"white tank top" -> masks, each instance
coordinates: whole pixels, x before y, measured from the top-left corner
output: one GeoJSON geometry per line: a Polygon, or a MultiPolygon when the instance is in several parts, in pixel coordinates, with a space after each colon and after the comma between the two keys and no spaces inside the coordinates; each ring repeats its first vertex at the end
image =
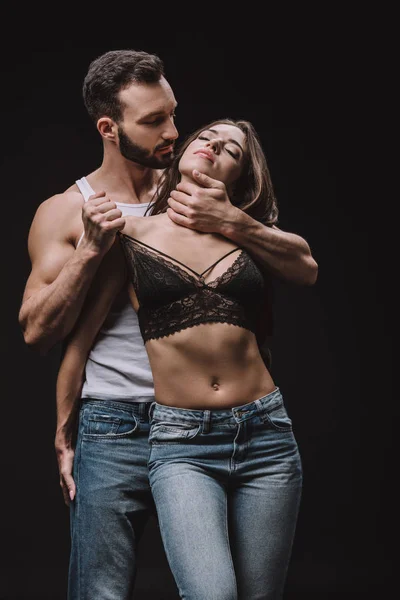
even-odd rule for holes
{"type": "MultiPolygon", "coordinates": [[[[88,358],[85,371],[85,380],[82,391],[82,398],[106,399],[136,402],[148,401],[150,396],[154,396],[154,389],[152,375],[148,358],[140,331],[137,316],[130,302],[127,292],[123,291],[116,299],[98,335],[88,358]]],[[[124,215],[143,216],[149,204],[133,204],[115,203],[124,215]]],[[[94,192],[85,177],[75,181],[86,202],[94,192]]]]}

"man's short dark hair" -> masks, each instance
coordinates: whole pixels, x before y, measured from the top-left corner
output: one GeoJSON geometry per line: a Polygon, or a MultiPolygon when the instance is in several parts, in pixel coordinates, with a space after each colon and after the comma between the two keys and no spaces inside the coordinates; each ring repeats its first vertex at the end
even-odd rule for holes
{"type": "Polygon", "coordinates": [[[119,92],[134,82],[139,83],[151,83],[159,81],[164,74],[164,63],[157,55],[142,51],[128,50],[115,50],[109,51],[99,56],[91,62],[83,83],[83,95],[84,103],[91,119],[96,123],[101,116],[108,116],[117,122],[121,120],[123,108],[118,97],[119,92]]]}

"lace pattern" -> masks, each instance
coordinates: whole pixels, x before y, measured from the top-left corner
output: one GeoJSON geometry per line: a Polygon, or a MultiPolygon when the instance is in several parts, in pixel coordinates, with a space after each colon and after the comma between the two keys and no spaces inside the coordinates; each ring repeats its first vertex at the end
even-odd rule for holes
{"type": "Polygon", "coordinates": [[[259,289],[262,277],[249,255],[242,250],[231,265],[219,276],[208,282],[200,275],[193,275],[170,260],[143,246],[131,238],[122,234],[121,239],[130,275],[140,306],[138,313],[139,324],[144,341],[164,337],[187,328],[205,323],[227,323],[245,328],[255,332],[255,293],[259,289]]]}

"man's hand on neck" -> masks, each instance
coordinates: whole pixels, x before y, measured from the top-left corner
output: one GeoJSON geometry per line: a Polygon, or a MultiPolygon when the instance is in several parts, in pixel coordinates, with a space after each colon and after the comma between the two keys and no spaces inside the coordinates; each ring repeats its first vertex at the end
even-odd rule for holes
{"type": "Polygon", "coordinates": [[[193,175],[193,180],[180,182],[172,192],[168,202],[167,214],[174,223],[202,232],[221,234],[228,224],[236,221],[238,209],[231,204],[226,188],[224,183],[194,170],[193,175]]]}

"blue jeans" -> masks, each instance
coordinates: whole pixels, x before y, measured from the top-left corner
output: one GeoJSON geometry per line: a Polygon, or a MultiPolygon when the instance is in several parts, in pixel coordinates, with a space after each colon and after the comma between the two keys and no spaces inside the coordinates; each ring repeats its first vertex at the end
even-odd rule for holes
{"type": "Polygon", "coordinates": [[[154,398],[143,397],[143,402],[133,403],[86,399],[82,401],[74,463],[74,477],[77,488],[76,499],[71,504],[70,516],[71,530],[71,549],[68,586],[68,600],[130,600],[134,585],[136,570],[136,547],[150,514],[155,511],[149,484],[147,466],[150,447],[148,442],[149,426],[149,409],[154,398]]]}
{"type": "Polygon", "coordinates": [[[280,391],[276,389],[271,393],[253,402],[227,410],[196,410],[175,408],[153,403],[151,413],[149,477],[158,515],[161,534],[167,557],[181,597],[187,600],[276,600],[282,597],[295,531],[302,490],[302,466],[298,448],[280,391]]]}

